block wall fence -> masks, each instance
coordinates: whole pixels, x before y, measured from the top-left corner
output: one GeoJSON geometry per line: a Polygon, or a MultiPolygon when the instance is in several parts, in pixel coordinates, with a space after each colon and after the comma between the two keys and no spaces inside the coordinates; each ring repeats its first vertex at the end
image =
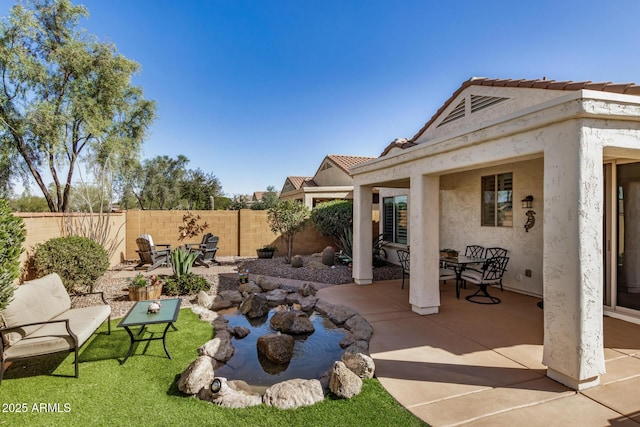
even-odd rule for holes
{"type": "MultiPolygon", "coordinates": [[[[279,249],[276,255],[287,253],[283,237],[271,232],[267,220],[267,211],[251,210],[225,211],[189,211],[201,217],[199,224],[207,223],[208,227],[203,233],[210,232],[220,237],[218,256],[227,256],[256,257],[256,249],[266,244],[273,245],[279,249]]],[[[110,218],[110,238],[116,241],[116,249],[110,260],[112,267],[126,260],[138,260],[136,238],[142,234],[150,234],[156,243],[168,243],[174,248],[187,243],[200,243],[201,236],[180,242],[178,227],[182,225],[185,211],[172,211],[130,210],[122,213],[111,213],[110,218]]],[[[25,249],[20,259],[22,267],[33,252],[33,248],[36,244],[45,242],[49,239],[65,235],[65,224],[69,217],[59,213],[14,213],[24,220],[27,233],[24,245],[25,249]]],[[[311,224],[294,237],[294,253],[304,255],[320,252],[327,246],[332,244],[330,239],[319,234],[311,224]]],[[[379,211],[373,211],[372,224],[374,235],[378,235],[379,211]]]]}

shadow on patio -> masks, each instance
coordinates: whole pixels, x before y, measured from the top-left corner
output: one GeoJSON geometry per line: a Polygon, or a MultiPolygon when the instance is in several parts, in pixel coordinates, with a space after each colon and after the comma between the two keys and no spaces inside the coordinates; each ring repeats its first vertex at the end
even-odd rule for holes
{"type": "Polygon", "coordinates": [[[368,286],[348,285],[330,287],[319,291],[319,296],[333,303],[348,305],[358,310],[374,327],[370,349],[376,363],[376,375],[385,388],[402,404],[430,425],[516,425],[520,424],[548,426],[553,425],[605,426],[614,425],[638,425],[640,421],[640,402],[636,391],[640,386],[640,326],[610,318],[604,318],[606,374],[602,376],[600,386],[578,393],[546,377],[546,367],[542,365],[543,311],[535,305],[540,299],[497,289],[489,289],[503,300],[499,305],[479,305],[468,302],[463,298],[475,290],[473,285],[461,291],[461,300],[456,300],[454,283],[441,284],[441,305],[439,315],[419,316],[410,310],[408,289],[400,289],[400,281],[387,281],[368,286]]]}

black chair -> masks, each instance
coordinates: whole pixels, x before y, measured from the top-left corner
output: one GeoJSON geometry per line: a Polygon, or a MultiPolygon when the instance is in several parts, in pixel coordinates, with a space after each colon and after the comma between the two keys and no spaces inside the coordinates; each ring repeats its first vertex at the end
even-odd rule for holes
{"type": "Polygon", "coordinates": [[[217,245],[219,240],[219,236],[215,236],[211,233],[208,233],[203,236],[202,242],[199,244],[195,244],[187,245],[188,248],[193,251],[199,252],[198,256],[195,260],[193,266],[204,266],[209,268],[209,263],[214,263],[219,265],[221,263],[219,261],[215,260],[215,256],[218,249],[217,245]]]}
{"type": "Polygon", "coordinates": [[[454,279],[456,280],[456,296],[459,300],[459,283],[457,274],[455,270],[450,268],[446,268],[440,267],[439,274],[439,281],[443,281],[446,283],[447,280],[454,279]]]}
{"type": "Polygon", "coordinates": [[[404,289],[404,284],[405,276],[409,277],[410,273],[410,255],[409,251],[400,249],[396,251],[402,268],[402,284],[401,289],[404,289]]]}
{"type": "Polygon", "coordinates": [[[478,285],[479,289],[473,294],[465,298],[471,302],[482,304],[496,304],[500,303],[500,299],[489,294],[487,290],[487,286],[500,283],[505,271],[509,258],[503,256],[500,256],[489,259],[485,264],[484,271],[480,272],[473,270],[464,270],[461,274],[462,279],[478,285]]]}
{"type": "Polygon", "coordinates": [[[465,251],[465,256],[471,257],[482,258],[484,257],[485,253],[485,249],[483,246],[475,245],[467,245],[465,251]]]}
{"type": "MultiPolygon", "coordinates": [[[[485,257],[488,259],[493,258],[499,256],[503,256],[503,257],[507,256],[508,251],[506,249],[497,247],[493,247],[491,248],[486,248],[485,251],[485,257]]],[[[503,291],[503,287],[502,280],[499,281],[501,291],[503,291]]]]}
{"type": "Polygon", "coordinates": [[[170,253],[171,255],[171,249],[169,244],[160,244],[154,245],[153,240],[149,234],[144,234],[135,240],[138,247],[136,251],[139,255],[141,261],[135,267],[136,270],[141,268],[147,264],[151,264],[145,271],[150,271],[160,266],[164,265],[171,266],[170,253]],[[164,249],[158,249],[158,247],[164,247],[164,249]]]}

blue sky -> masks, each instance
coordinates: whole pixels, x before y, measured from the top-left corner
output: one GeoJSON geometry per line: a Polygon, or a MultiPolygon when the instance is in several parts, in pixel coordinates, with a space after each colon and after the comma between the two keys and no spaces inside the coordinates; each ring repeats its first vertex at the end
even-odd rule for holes
{"type": "MultiPolygon", "coordinates": [[[[218,176],[226,195],[251,194],[273,184],[279,191],[288,175],[312,176],[328,153],[377,157],[395,137],[412,137],[461,84],[472,76],[495,78],[545,78],[554,80],[640,82],[640,28],[637,22],[640,11],[640,0],[526,1],[298,0],[227,0],[82,0],[91,16],[79,24],[103,41],[112,41],[123,55],[143,65],[133,82],[143,87],[145,96],[158,102],[158,116],[144,145],[144,157],[186,155],[190,166],[218,176]]],[[[0,7],[3,17],[14,2],[4,0],[0,7]]]]}

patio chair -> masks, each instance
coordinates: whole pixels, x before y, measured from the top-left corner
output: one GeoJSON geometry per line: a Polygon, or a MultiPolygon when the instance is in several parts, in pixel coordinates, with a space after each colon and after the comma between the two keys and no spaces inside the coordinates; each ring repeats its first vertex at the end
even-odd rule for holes
{"type": "Polygon", "coordinates": [[[154,245],[152,237],[148,234],[144,234],[135,240],[138,247],[137,252],[140,258],[140,263],[135,266],[135,269],[142,269],[144,265],[151,264],[145,271],[150,271],[160,266],[164,265],[171,266],[170,253],[171,255],[171,249],[169,244],[158,244],[154,245]],[[158,247],[164,247],[159,249],[158,247]]]}
{"type": "Polygon", "coordinates": [[[405,276],[409,278],[410,272],[410,255],[409,251],[400,249],[396,251],[402,268],[402,284],[401,289],[405,288],[404,287],[405,276]]]}
{"type": "Polygon", "coordinates": [[[480,272],[468,269],[461,271],[461,279],[475,284],[480,287],[475,293],[465,298],[471,302],[482,304],[496,304],[500,303],[500,299],[489,294],[487,290],[487,286],[500,283],[501,280],[506,270],[506,266],[508,262],[509,258],[504,256],[499,256],[489,259],[485,264],[484,271],[480,272]]]}
{"type": "Polygon", "coordinates": [[[456,280],[456,296],[459,300],[459,282],[458,277],[455,270],[454,270],[450,268],[445,268],[441,267],[439,271],[439,281],[443,281],[446,283],[447,280],[454,279],[456,280]]]}
{"type": "Polygon", "coordinates": [[[219,261],[215,260],[215,256],[218,249],[217,245],[219,240],[219,236],[215,236],[211,233],[208,233],[203,236],[201,244],[192,244],[187,246],[190,250],[200,252],[193,265],[196,266],[204,266],[209,269],[209,263],[214,263],[219,265],[221,263],[219,261]]]}
{"type": "MultiPolygon", "coordinates": [[[[488,259],[499,256],[507,256],[508,251],[507,250],[507,249],[497,247],[493,247],[491,248],[486,248],[485,253],[485,257],[488,259]]],[[[503,291],[503,289],[502,278],[499,283],[501,291],[503,291]]]]}

